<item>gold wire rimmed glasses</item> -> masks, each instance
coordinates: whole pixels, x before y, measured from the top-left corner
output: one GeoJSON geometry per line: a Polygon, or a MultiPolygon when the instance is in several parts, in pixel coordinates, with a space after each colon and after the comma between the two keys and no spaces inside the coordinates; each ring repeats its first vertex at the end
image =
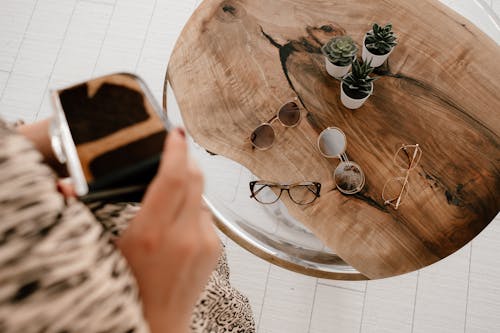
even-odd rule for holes
{"type": "Polygon", "coordinates": [[[321,183],[308,181],[289,184],[281,184],[279,183],[261,180],[257,180],[249,183],[251,193],[250,197],[263,204],[271,204],[276,202],[281,196],[284,190],[286,191],[293,202],[300,205],[305,205],[310,204],[320,197],[321,183]]]}
{"type": "Polygon", "coordinates": [[[250,136],[250,141],[254,147],[260,150],[265,150],[269,149],[273,146],[275,139],[275,132],[272,125],[277,119],[281,125],[285,127],[296,127],[300,123],[301,117],[301,112],[298,103],[298,98],[296,97],[280,106],[275,116],[270,121],[261,123],[252,132],[250,136]]]}
{"type": "Polygon", "coordinates": [[[402,144],[400,148],[396,152],[393,159],[395,164],[400,168],[405,171],[405,176],[392,178],[385,183],[382,193],[382,198],[384,201],[384,205],[391,205],[396,211],[407,196],[409,189],[409,179],[410,171],[414,169],[419,162],[422,155],[422,151],[419,144],[411,145],[402,144]]]}

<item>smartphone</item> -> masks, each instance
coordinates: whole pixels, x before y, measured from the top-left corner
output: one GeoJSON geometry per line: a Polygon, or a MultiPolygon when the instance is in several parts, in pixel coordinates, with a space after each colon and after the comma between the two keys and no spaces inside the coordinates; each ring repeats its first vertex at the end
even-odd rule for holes
{"type": "Polygon", "coordinates": [[[60,161],[66,165],[77,195],[83,202],[102,201],[140,201],[147,187],[156,173],[162,153],[164,141],[171,127],[161,108],[142,79],[131,73],[118,73],[100,77],[59,89],[51,91],[54,110],[50,133],[53,150],[60,161]]]}

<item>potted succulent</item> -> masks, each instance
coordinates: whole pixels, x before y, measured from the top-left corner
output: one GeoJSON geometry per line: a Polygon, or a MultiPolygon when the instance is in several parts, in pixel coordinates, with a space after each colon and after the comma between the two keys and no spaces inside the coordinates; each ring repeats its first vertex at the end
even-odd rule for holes
{"type": "Polygon", "coordinates": [[[374,23],[371,31],[367,32],[363,40],[362,57],[363,61],[371,61],[372,67],[377,67],[382,65],[391,53],[397,44],[396,39],[397,39],[392,29],[392,25],[388,24],[384,27],[377,25],[379,24],[374,23]]]}
{"type": "Polygon", "coordinates": [[[332,76],[336,78],[342,78],[349,70],[358,50],[357,46],[350,36],[337,36],[326,43],[321,50],[325,57],[325,63],[327,72],[332,76]]]}
{"type": "Polygon", "coordinates": [[[360,62],[356,59],[352,65],[352,71],[342,79],[341,86],[341,101],[344,106],[350,109],[356,109],[362,106],[362,105],[373,92],[373,82],[376,78],[369,77],[374,68],[372,67],[370,62],[360,62]]]}

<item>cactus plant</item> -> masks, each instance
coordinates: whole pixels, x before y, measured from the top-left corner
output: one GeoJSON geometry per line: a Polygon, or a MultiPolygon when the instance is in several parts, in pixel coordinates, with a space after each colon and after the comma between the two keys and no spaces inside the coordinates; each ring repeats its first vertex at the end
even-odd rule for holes
{"type": "Polygon", "coordinates": [[[397,45],[395,33],[392,30],[392,25],[388,24],[384,27],[380,26],[376,23],[374,23],[371,31],[366,34],[365,43],[366,48],[372,53],[376,55],[384,55],[390,52],[393,47],[397,45]]]}
{"type": "Polygon", "coordinates": [[[372,72],[374,68],[371,65],[371,61],[362,63],[356,59],[352,65],[352,71],[342,79],[342,84],[345,91],[352,97],[357,99],[362,98],[369,95],[371,91],[372,87],[372,83],[376,78],[368,77],[372,72]]]}
{"type": "Polygon", "coordinates": [[[337,36],[332,39],[325,44],[322,48],[322,52],[329,61],[333,64],[337,66],[347,66],[351,64],[358,50],[358,48],[350,36],[337,36]]]}

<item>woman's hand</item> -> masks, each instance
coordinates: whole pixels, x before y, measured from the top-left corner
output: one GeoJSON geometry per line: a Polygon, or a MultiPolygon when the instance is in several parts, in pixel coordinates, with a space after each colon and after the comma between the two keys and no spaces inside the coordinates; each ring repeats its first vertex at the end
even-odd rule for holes
{"type": "Polygon", "coordinates": [[[49,130],[51,118],[29,124],[24,124],[17,127],[17,131],[23,135],[32,142],[35,147],[42,155],[44,159],[44,162],[48,164],[60,177],[66,177],[68,173],[65,165],[61,164],[57,159],[52,149],[52,146],[50,140],[49,130]]]}
{"type": "Polygon", "coordinates": [[[213,227],[211,213],[202,205],[203,178],[199,169],[188,159],[187,146],[182,130],[175,130],[168,135],[158,173],[146,192],[141,209],[117,243],[128,262],[137,280],[146,317],[153,333],[177,332],[188,332],[192,310],[212,271],[215,267],[220,251],[220,243],[213,227]]]}

